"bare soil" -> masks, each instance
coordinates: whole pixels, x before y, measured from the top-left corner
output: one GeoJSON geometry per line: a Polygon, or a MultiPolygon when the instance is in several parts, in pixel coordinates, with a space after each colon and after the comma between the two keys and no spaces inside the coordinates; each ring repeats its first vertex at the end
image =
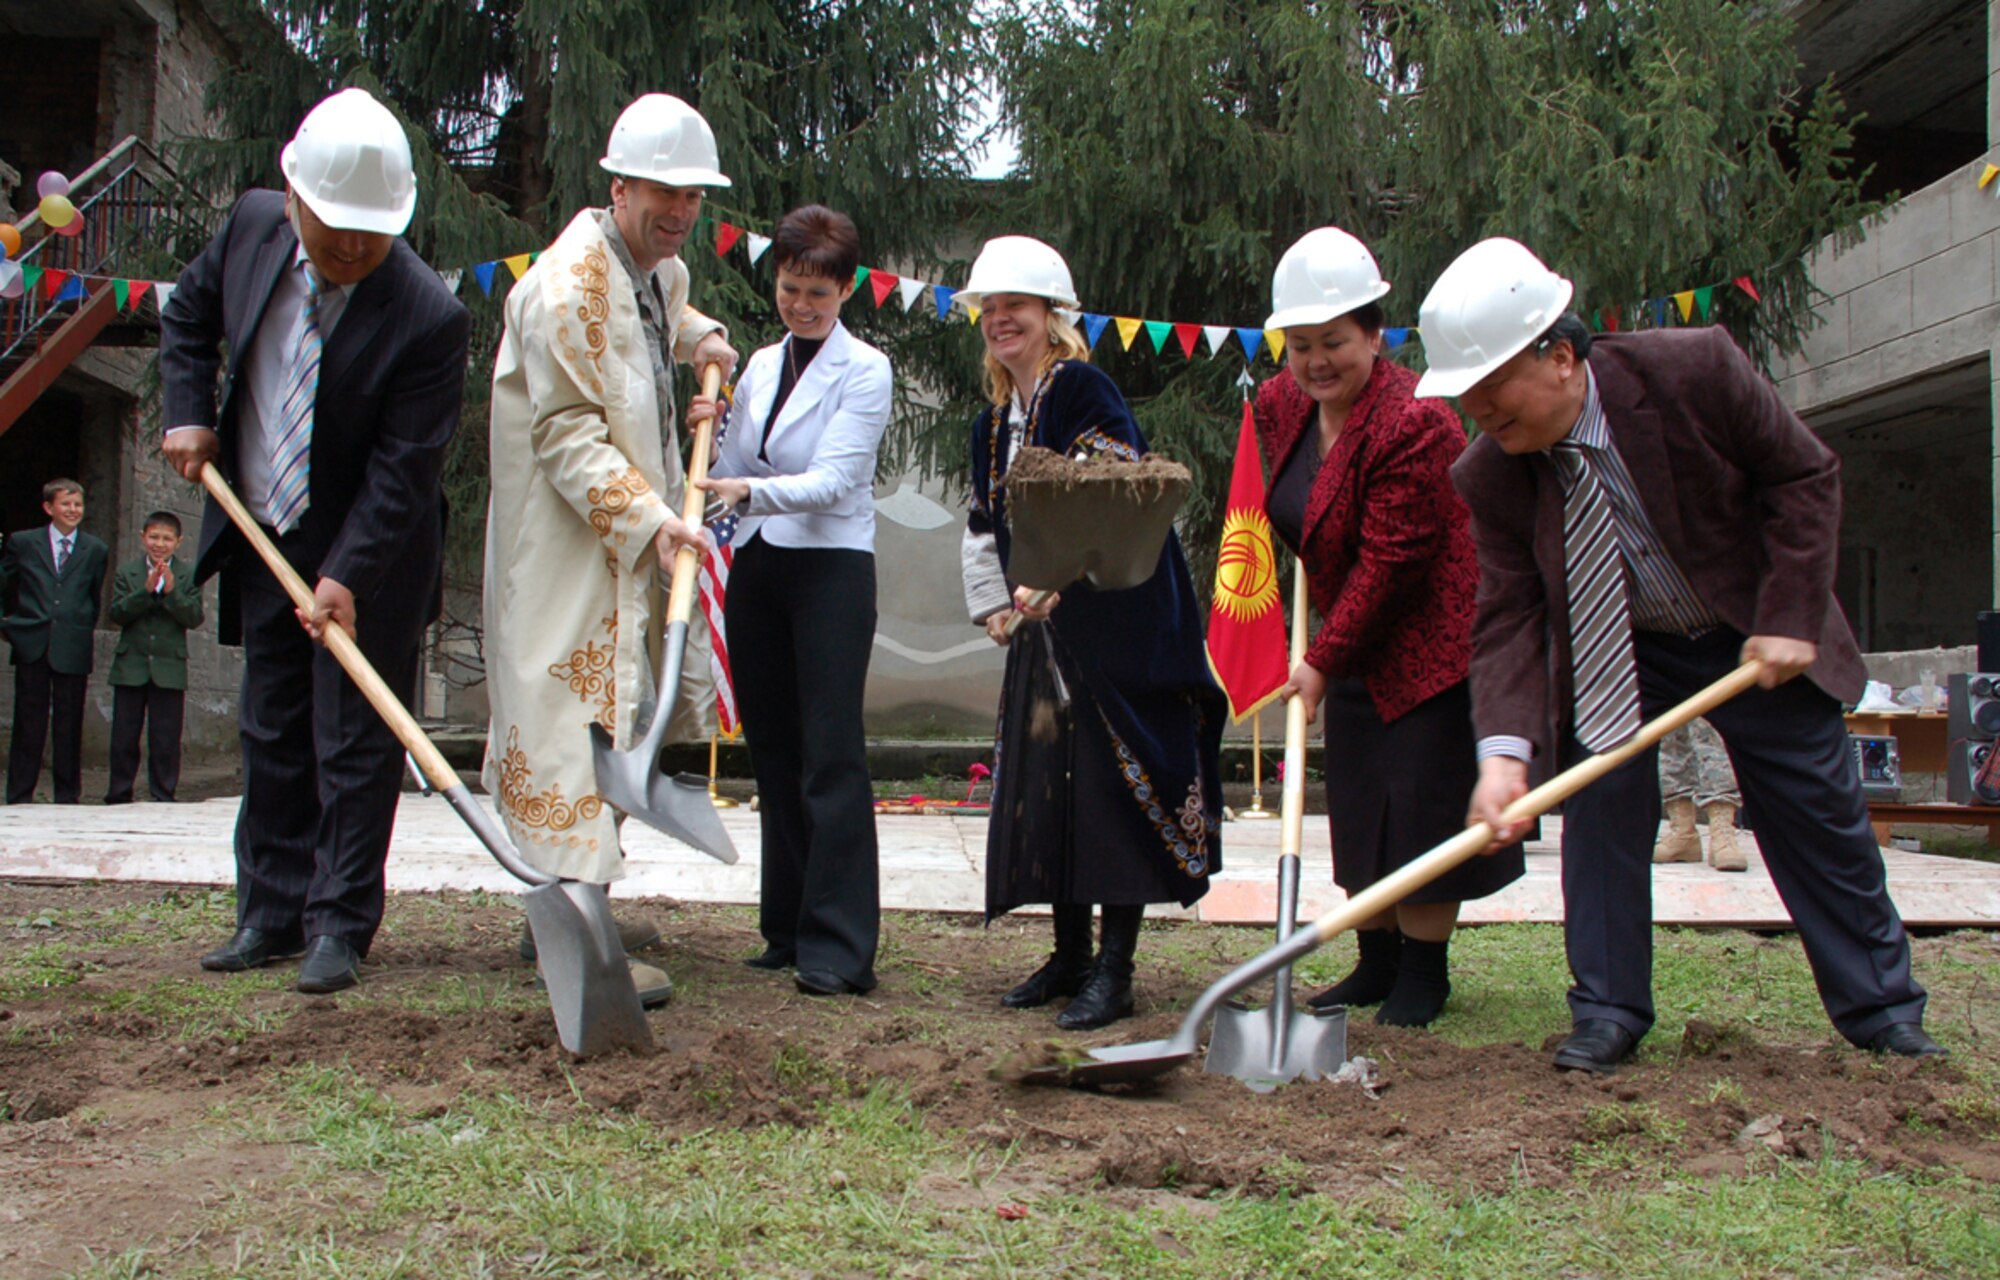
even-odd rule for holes
{"type": "MultiPolygon", "coordinates": [[[[0,1011],[0,1275],[30,1260],[78,1265],[84,1248],[115,1253],[123,1240],[171,1236],[175,1218],[250,1180],[280,1176],[289,1164],[285,1145],[247,1142],[225,1118],[246,1116],[287,1066],[340,1063],[405,1103],[444,1110],[459,1090],[507,1091],[560,1112],[579,1106],[635,1114],[673,1133],[727,1126],[815,1124],[815,1104],[889,1080],[907,1089],[932,1124],[994,1147],[1017,1146],[1015,1174],[1039,1184],[1200,1197],[1231,1188],[1255,1195],[1320,1191],[1339,1195],[1415,1180],[1456,1191],[1562,1184],[1577,1176],[1578,1153],[1610,1142],[1668,1151],[1697,1173],[1726,1176],[1762,1161],[1818,1158],[1825,1145],[1887,1171],[1951,1166],[1980,1181],[2000,1181],[2000,1146],[1953,1101],[1978,1091],[1952,1063],[1882,1062],[1835,1044],[1770,1046],[1742,1028],[1691,1024],[1682,1042],[1606,1079],[1553,1071],[1544,1045],[1457,1046],[1433,1035],[1351,1022],[1348,1050],[1377,1060],[1384,1088],[1373,1098],[1354,1085],[1302,1084],[1262,1096],[1189,1063],[1150,1088],[1102,1094],[1022,1086],[1008,1077],[1022,1052],[1055,1034],[1049,1011],[1007,1013],[996,998],[1041,958],[1046,924],[896,916],[881,989],[867,998],[831,1001],[798,995],[787,975],[752,971],[738,962],[760,947],[747,913],[669,903],[620,903],[659,919],[667,940],[649,959],[674,975],[682,997],[653,1018],[659,1053],[574,1062],[558,1048],[547,1013],[525,997],[534,975],[516,956],[519,911],[460,898],[421,914],[392,905],[357,992],[309,1000],[288,990],[256,992],[238,1011],[275,1013],[273,1029],[190,1041],[152,1015],[106,1009],[106,994],[184,978],[220,987],[233,979],[199,972],[193,944],[95,950],[71,936],[86,971],[81,979],[0,1011]],[[509,993],[513,1008],[430,1014],[397,1004],[452,982],[509,993]]],[[[157,901],[161,885],[0,883],[0,926],[39,912],[157,901]]],[[[1090,1038],[1098,1044],[1167,1036],[1199,983],[1148,974],[1142,947],[1140,1016],[1090,1038]]],[[[1658,1179],[1641,1160],[1629,1177],[1658,1179]]]]}

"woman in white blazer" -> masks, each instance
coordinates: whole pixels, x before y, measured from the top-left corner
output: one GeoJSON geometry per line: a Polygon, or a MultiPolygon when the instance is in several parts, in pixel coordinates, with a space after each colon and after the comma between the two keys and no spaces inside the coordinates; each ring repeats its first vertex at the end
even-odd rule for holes
{"type": "MultiPolygon", "coordinates": [[[[891,362],[840,325],[839,308],[854,292],[860,242],[847,216],[817,205],[787,214],[773,237],[777,308],[789,332],[784,342],[756,351],[739,378],[717,458],[704,487],[741,513],[723,612],[738,704],[759,789],[762,838],[760,927],[767,949],[745,963],[771,971],[795,966],[798,990],[813,995],[859,994],[872,989],[879,928],[878,853],[862,716],[863,694],[876,623],[873,486],[878,446],[891,416],[891,362]]],[[[713,414],[713,404],[697,399],[687,415],[692,425],[713,414]]]]}

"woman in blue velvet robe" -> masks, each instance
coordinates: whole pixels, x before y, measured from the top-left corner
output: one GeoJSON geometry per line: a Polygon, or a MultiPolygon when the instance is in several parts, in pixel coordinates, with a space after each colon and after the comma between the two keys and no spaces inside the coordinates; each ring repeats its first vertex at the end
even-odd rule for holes
{"type": "Polygon", "coordinates": [[[1035,1007],[1070,996],[1058,1024],[1070,1030],[1101,1026],[1131,1013],[1133,958],[1145,903],[1198,901],[1221,862],[1219,747],[1227,706],[1206,664],[1201,613],[1177,536],[1169,535],[1152,579],[1130,590],[1100,591],[1078,581],[1037,609],[1005,574],[1010,550],[1005,474],[1018,449],[1032,443],[1067,456],[1106,454],[1136,460],[1149,448],[1115,384],[1088,362],[1088,345],[1051,304],[1072,305],[1065,267],[1053,297],[988,289],[977,296],[992,405],[972,428],[972,500],[964,550],[968,610],[1009,651],[996,735],[994,805],[988,840],[988,919],[1026,903],[1051,903],[1056,951],[1041,969],[1002,998],[1007,1007],[1035,1007]],[[1104,914],[1098,955],[1092,959],[1090,916],[1099,903],[1104,914]],[[1003,624],[1018,610],[1023,622],[1009,638],[1003,624]]]}

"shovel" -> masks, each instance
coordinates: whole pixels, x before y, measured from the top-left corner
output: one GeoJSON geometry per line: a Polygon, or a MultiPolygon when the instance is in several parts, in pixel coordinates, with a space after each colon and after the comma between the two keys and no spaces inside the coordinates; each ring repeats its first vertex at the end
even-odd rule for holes
{"type": "MultiPolygon", "coordinates": [[[[1317,1080],[1331,1076],[1346,1060],[1346,1008],[1294,1010],[1290,963],[1276,969],[1274,998],[1261,1012],[1233,999],[1217,1010],[1203,1071],[1235,1077],[1259,1093],[1295,1079],[1317,1080]]],[[[1293,933],[1297,914],[1304,804],[1306,709],[1296,694],[1287,701],[1284,781],[1282,790],[1277,939],[1281,949],[1293,933]]],[[[1306,579],[1302,563],[1296,567],[1288,666],[1295,670],[1305,658],[1307,619],[1306,579]]]]}
{"type": "MultiPolygon", "coordinates": [[[[1157,1078],[1195,1055],[1200,1027],[1226,999],[1305,956],[1334,937],[1398,903],[1405,896],[1489,847],[1497,833],[1483,821],[1441,844],[1315,921],[1312,926],[1239,966],[1203,992],[1170,1038],[1089,1050],[1083,1061],[1043,1064],[1022,1072],[1022,1082],[1079,1086],[1143,1082],[1157,1078]]],[[[1752,660],[1644,726],[1625,745],[1582,762],[1530,791],[1503,811],[1509,824],[1534,819],[1678,728],[1755,685],[1762,663],[1752,660]]]]}
{"type": "MultiPolygon", "coordinates": [[[[1153,454],[1133,462],[1107,458],[1070,459],[1038,445],[1021,449],[1006,473],[1007,507],[1011,545],[1008,572],[1013,581],[1031,588],[1028,607],[1038,606],[1065,586],[1085,578],[1098,590],[1111,591],[1135,588],[1153,578],[1171,525],[1192,486],[1191,474],[1185,466],[1153,454]]],[[[1011,636],[1022,620],[1018,610],[1006,621],[1006,633],[1011,636]]]]}
{"type": "MultiPolygon", "coordinates": [[[[561,1045],[572,1054],[586,1058],[621,1046],[651,1052],[653,1043],[603,886],[556,878],[525,863],[493,817],[475,801],[458,776],[343,628],[324,628],[324,644],[407,749],[411,759],[505,870],[531,887],[522,894],[561,1045]]],[[[316,608],[313,593],[269,539],[212,463],[203,465],[201,479],[208,492],[227,513],[301,611],[311,614],[316,608]]]]}
{"type": "MultiPolygon", "coordinates": [[[[699,555],[693,548],[683,546],[675,555],[654,717],[642,741],[623,751],[615,750],[611,734],[594,722],[590,728],[597,789],[605,800],[626,814],[729,865],[739,857],[710,796],[707,779],[695,774],[668,775],[659,769],[659,759],[682,675],[693,604],[699,555]]],[[[686,483],[683,517],[689,528],[701,528],[706,493],[697,487],[707,474],[715,421],[712,416],[697,428],[686,483]]],[[[722,367],[710,363],[703,372],[703,394],[713,400],[719,391],[722,367]]]]}

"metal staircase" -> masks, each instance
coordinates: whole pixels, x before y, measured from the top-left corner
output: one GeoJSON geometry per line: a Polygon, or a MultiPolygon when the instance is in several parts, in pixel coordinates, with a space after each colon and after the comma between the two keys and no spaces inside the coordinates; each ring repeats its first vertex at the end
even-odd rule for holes
{"type": "Polygon", "coordinates": [[[83,351],[102,338],[125,345],[146,344],[158,328],[151,303],[135,306],[121,316],[110,277],[163,278],[179,270],[163,252],[173,229],[184,221],[178,183],[170,169],[138,138],[129,136],[73,180],[70,197],[86,221],[83,232],[71,238],[44,229],[33,211],[17,224],[29,244],[19,258],[21,265],[78,277],[84,296],[67,289],[54,295],[40,282],[17,298],[0,300],[0,434],[4,434],[83,351]]]}

